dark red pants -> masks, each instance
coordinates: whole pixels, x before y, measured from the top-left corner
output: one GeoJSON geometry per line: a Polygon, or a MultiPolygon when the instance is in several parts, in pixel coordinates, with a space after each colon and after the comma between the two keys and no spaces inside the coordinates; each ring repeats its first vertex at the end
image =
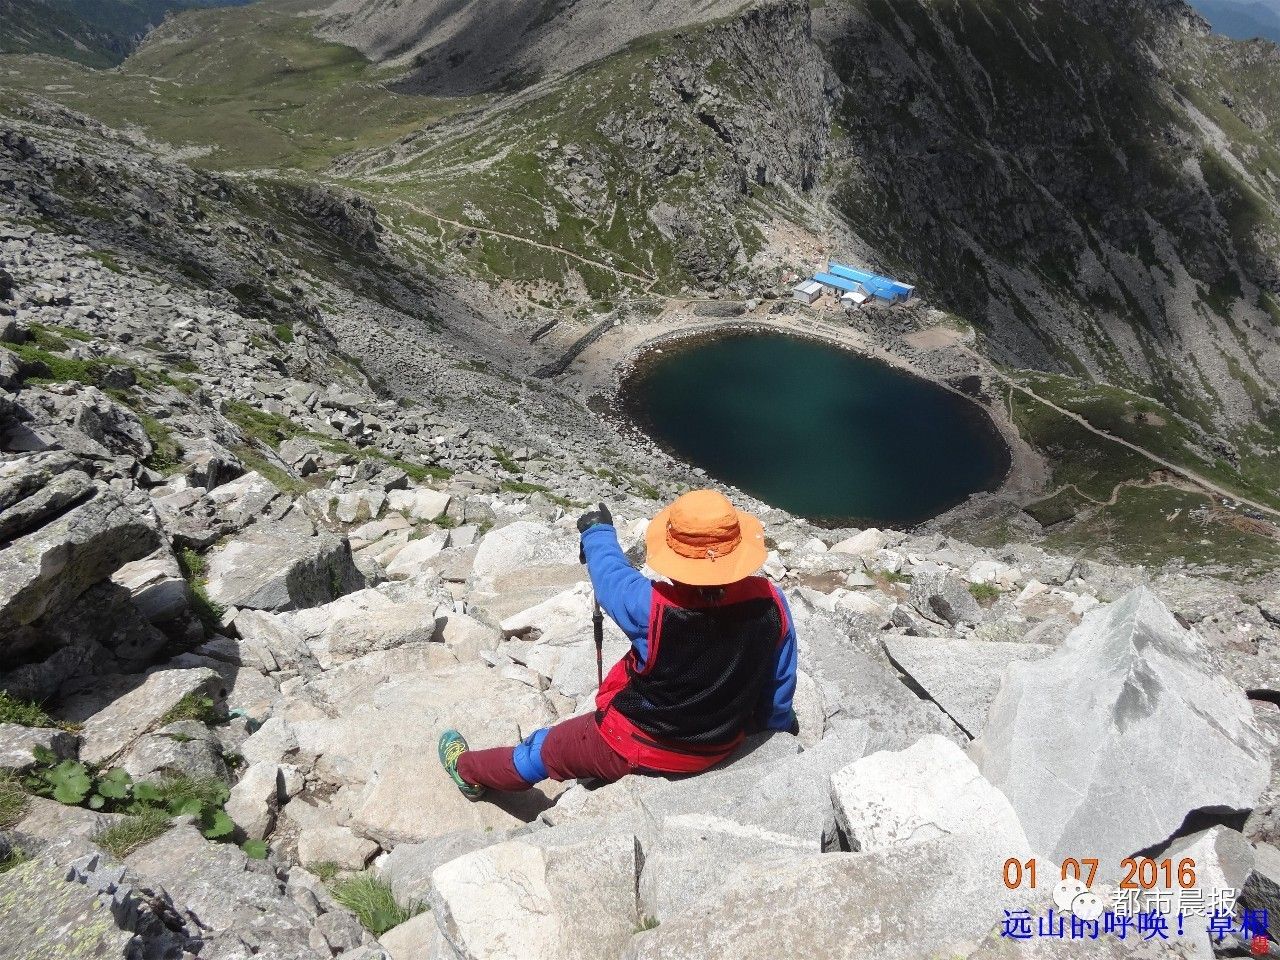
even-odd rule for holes
{"type": "MultiPolygon", "coordinates": [[[[634,771],[633,766],[610,747],[600,734],[594,715],[589,713],[557,724],[548,730],[541,749],[541,757],[549,778],[559,781],[574,779],[596,779],[612,782],[634,771]]],[[[519,774],[513,762],[513,748],[503,747],[483,750],[469,750],[458,759],[458,773],[468,783],[502,791],[519,791],[529,789],[532,785],[519,774]]]]}

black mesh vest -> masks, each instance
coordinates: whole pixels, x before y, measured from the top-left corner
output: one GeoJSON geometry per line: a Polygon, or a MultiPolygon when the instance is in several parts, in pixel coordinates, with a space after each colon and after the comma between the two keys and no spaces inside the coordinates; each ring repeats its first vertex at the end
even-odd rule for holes
{"type": "MultiPolygon", "coordinates": [[[[782,614],[766,580],[754,583],[747,598],[712,606],[688,607],[675,605],[670,601],[654,603],[654,622],[650,624],[647,669],[638,671],[628,663],[629,682],[611,704],[637,727],[653,736],[698,745],[727,744],[744,731],[759,711],[766,683],[772,673],[773,655],[781,638],[782,614]]],[[[663,589],[664,599],[674,593],[663,589]]]]}

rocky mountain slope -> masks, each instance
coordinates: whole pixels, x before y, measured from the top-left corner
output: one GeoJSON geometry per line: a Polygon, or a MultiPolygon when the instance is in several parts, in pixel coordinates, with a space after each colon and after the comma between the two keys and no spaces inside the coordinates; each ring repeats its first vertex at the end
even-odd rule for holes
{"type": "Polygon", "coordinates": [[[1239,45],[1218,36],[1185,4],[1055,2],[1041,8],[991,11],[976,3],[829,3],[814,11],[797,1],[757,4],[736,16],[666,34],[479,111],[431,125],[388,148],[344,157],[335,167],[346,183],[403,214],[424,254],[494,280],[516,280],[534,301],[615,300],[643,290],[697,286],[746,298],[769,291],[779,274],[812,270],[808,250],[872,263],[919,283],[932,302],[978,327],[983,351],[1000,363],[1109,383],[1161,401],[1190,427],[1213,437],[1219,455],[1256,487],[1275,488],[1280,347],[1277,259],[1280,213],[1274,176],[1280,50],[1267,43],[1239,45]],[[512,237],[536,236],[589,262],[525,248],[512,237]]]}
{"type": "MultiPolygon", "coordinates": [[[[1179,3],[829,3],[680,8],[697,22],[629,45],[603,32],[571,74],[559,41],[594,33],[603,4],[522,5],[504,34],[444,4],[380,5],[380,31],[425,12],[418,67],[384,73],[314,39],[297,0],[168,23],[116,73],[14,59],[0,100],[0,949],[19,956],[317,960],[554,960],[910,956],[1136,956],[1134,940],[1012,943],[1006,917],[1046,918],[1053,884],[1005,884],[1007,860],[1099,858],[1095,892],[1110,905],[1129,855],[1196,861],[1181,934],[1142,944],[1152,957],[1235,955],[1251,947],[1244,910],[1280,910],[1280,592],[1271,527],[1087,430],[1066,409],[1259,498],[1274,494],[1274,112],[1274,47],[1224,45],[1179,3]],[[822,250],[850,253],[926,281],[929,304],[828,325],[975,393],[1053,454],[1051,486],[1033,506],[981,497],[960,520],[918,530],[823,529],[733,494],[764,519],[771,551],[765,571],[789,596],[799,636],[798,735],[756,736],[719,769],[697,778],[546,785],[525,796],[469,803],[440,772],[431,744],[451,724],[484,748],[592,708],[596,682],[589,588],[577,559],[576,512],[606,499],[633,562],[658,505],[705,478],[602,413],[589,368],[571,361],[602,335],[705,322],[707,311],[755,323],[822,250]],[[481,36],[542,76],[524,90],[451,100],[410,92],[481,36]],[[1148,511],[1145,548],[1181,549],[1169,564],[1135,567],[1095,559],[1130,529],[1112,522],[1131,497],[1148,511]],[[1074,496],[1094,504],[1074,540],[1052,534],[1074,496]],[[1211,941],[1206,904],[1225,886],[1232,931],[1211,941]],[[964,347],[940,354],[919,337],[941,331],[964,347]],[[676,296],[686,286],[720,294],[721,303],[676,296]]],[[[489,61],[462,59],[467,85],[501,84],[489,61]]],[[[1131,914],[1171,904],[1135,895],[1131,914]]],[[[606,662],[627,648],[609,626],[606,662]]]]}
{"type": "MultiPolygon", "coordinates": [[[[684,781],[632,776],[606,788],[558,784],[507,800],[467,802],[440,771],[429,746],[445,725],[459,725],[478,748],[507,742],[592,706],[596,680],[588,595],[566,496],[600,493],[586,478],[557,477],[558,493],[530,492],[472,449],[473,430],[379,400],[358,378],[322,386],[259,359],[260,326],[230,305],[195,304],[188,289],[93,262],[75,238],[8,226],[4,341],[0,673],[0,735],[0,934],[17,955],[394,960],[711,957],[731,938],[735,956],[914,957],[923,938],[956,957],[1004,956],[1003,911],[1045,911],[1049,892],[1000,883],[1005,861],[1095,854],[1105,863],[1096,891],[1109,898],[1123,857],[1139,851],[1196,861],[1202,898],[1223,882],[1243,891],[1240,904],[1274,904],[1276,841],[1280,595],[1274,580],[1243,591],[1233,582],[1088,563],[1013,544],[994,554],[942,536],[867,530],[818,531],[776,511],[764,513],[772,550],[765,571],[789,593],[800,640],[799,733],[755,738],[717,771],[684,781]],[[198,363],[166,373],[147,340],[181,342],[198,363]]],[[[608,492],[633,557],[656,502],[608,492]]],[[[1209,956],[1208,925],[1197,920],[1153,956],[1209,956]]],[[[544,478],[536,451],[511,451],[524,478],[544,478]]],[[[293,360],[312,343],[302,326],[280,349],[293,360]]],[[[610,626],[604,654],[611,663],[627,644],[610,626]]],[[[1133,955],[1111,938],[1105,955],[1133,955]]]]}
{"type": "Polygon", "coordinates": [[[0,21],[6,26],[0,41],[0,52],[55,55],[98,67],[118,64],[134,50],[147,33],[163,22],[168,14],[194,8],[241,4],[252,0],[74,0],[5,0],[0,5],[0,21]]]}
{"type": "Polygon", "coordinates": [[[749,5],[741,0],[700,0],[694,3],[657,0],[640,4],[621,4],[598,0],[534,0],[465,2],[460,0],[415,0],[388,3],[384,0],[339,0],[324,8],[319,27],[322,36],[358,49],[372,60],[405,63],[412,67],[405,84],[416,91],[453,96],[477,93],[499,88],[516,89],[545,78],[562,75],[615,52],[640,38],[734,14],[749,5]]]}

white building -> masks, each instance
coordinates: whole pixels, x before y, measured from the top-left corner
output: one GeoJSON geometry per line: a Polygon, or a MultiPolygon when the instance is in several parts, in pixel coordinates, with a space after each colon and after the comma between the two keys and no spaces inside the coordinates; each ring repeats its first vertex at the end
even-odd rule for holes
{"type": "Polygon", "coordinates": [[[808,304],[813,304],[821,296],[823,289],[821,284],[811,279],[800,284],[794,287],[792,292],[794,299],[800,302],[808,304]]]}

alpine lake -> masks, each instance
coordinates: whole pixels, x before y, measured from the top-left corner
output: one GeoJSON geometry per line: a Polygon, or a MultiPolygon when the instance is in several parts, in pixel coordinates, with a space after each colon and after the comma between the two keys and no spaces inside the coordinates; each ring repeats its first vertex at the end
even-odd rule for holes
{"type": "Polygon", "coordinates": [[[647,351],[622,386],[621,405],[631,420],[670,453],[765,502],[820,524],[908,527],[940,514],[978,492],[1000,485],[1011,463],[1008,448],[988,416],[977,404],[934,383],[853,352],[818,341],[780,333],[734,332],[683,339],[647,351]]]}

